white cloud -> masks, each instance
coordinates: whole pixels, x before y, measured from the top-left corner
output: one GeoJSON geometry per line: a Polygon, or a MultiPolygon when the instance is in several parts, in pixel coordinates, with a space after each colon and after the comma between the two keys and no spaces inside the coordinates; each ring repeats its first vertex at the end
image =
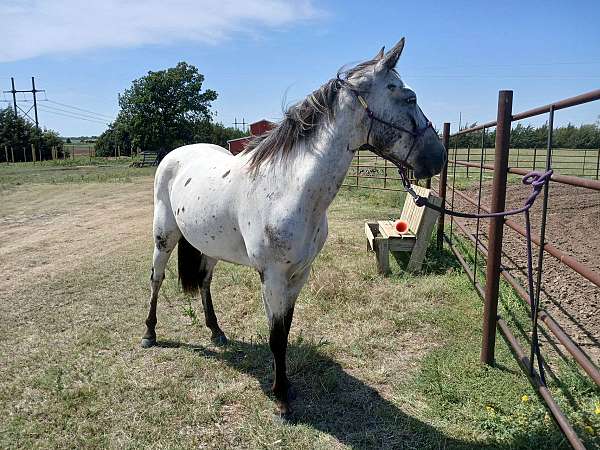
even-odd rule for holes
{"type": "Polygon", "coordinates": [[[70,0],[0,0],[0,42],[0,63],[44,55],[72,53],[101,48],[120,48],[180,42],[193,42],[215,44],[237,32],[280,27],[315,18],[320,14],[310,0],[287,1],[282,0],[70,0]]]}

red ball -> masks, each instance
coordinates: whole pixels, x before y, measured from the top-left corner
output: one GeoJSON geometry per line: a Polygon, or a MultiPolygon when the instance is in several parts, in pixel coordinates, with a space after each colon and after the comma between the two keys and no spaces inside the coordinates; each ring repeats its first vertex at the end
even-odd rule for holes
{"type": "Polygon", "coordinates": [[[397,220],[395,223],[395,227],[397,231],[401,234],[408,232],[409,226],[408,222],[404,220],[397,220]]]}

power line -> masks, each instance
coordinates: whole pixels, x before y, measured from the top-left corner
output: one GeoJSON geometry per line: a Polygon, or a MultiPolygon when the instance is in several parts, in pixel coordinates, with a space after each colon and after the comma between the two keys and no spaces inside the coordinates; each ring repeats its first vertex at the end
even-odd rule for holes
{"type": "Polygon", "coordinates": [[[83,117],[92,119],[101,120],[107,120],[103,117],[94,116],[90,114],[80,113],[72,111],[65,109],[57,108],[52,106],[46,105],[42,106],[46,109],[50,109],[54,111],[58,111],[66,113],[83,117]]]}
{"type": "Polygon", "coordinates": [[[107,123],[102,121],[98,119],[92,119],[80,116],[77,116],[54,111],[48,109],[47,110],[45,106],[41,105],[40,104],[41,109],[46,113],[52,114],[65,117],[77,119],[91,122],[98,123],[105,125],[107,125],[107,123]]]}
{"type": "Polygon", "coordinates": [[[81,111],[95,115],[104,117],[109,118],[114,121],[114,117],[105,114],[99,113],[89,110],[66,104],[48,99],[46,99],[48,102],[56,104],[65,107],[81,111]]]}
{"type": "Polygon", "coordinates": [[[593,65],[600,64],[600,60],[588,60],[586,61],[566,61],[544,62],[538,62],[515,64],[470,64],[446,66],[431,66],[413,67],[412,70],[419,70],[423,71],[432,70],[459,69],[497,69],[502,68],[513,71],[518,68],[529,67],[536,67],[555,66],[559,65],[563,66],[570,65],[593,65]]]}

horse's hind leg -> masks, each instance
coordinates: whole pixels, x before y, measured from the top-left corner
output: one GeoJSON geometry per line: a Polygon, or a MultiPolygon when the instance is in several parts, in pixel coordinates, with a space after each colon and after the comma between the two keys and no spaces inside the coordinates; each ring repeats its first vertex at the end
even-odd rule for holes
{"type": "Polygon", "coordinates": [[[214,268],[218,260],[203,255],[200,270],[200,290],[204,312],[206,326],[211,330],[212,334],[211,340],[218,345],[224,345],[228,342],[225,335],[218,324],[217,318],[214,311],[210,289],[214,268]]]}
{"type": "Polygon", "coordinates": [[[151,283],[151,291],[149,312],[146,321],[146,330],[141,343],[142,347],[147,348],[156,345],[156,338],[155,327],[157,322],[156,313],[157,302],[159,291],[165,276],[166,265],[173,250],[177,244],[181,235],[174,218],[170,212],[160,205],[156,207],[154,221],[154,235],[155,245],[150,279],[151,283]]]}

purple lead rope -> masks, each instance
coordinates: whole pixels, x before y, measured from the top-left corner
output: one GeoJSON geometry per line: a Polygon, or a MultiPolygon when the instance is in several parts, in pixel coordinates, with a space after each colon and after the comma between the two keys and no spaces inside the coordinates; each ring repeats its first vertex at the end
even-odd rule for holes
{"type": "MultiPolygon", "coordinates": [[[[532,330],[530,372],[533,376],[534,366],[533,355],[536,356],[541,382],[545,386],[546,382],[542,359],[539,346],[538,333],[538,323],[539,297],[535,298],[533,273],[531,228],[529,211],[546,183],[550,181],[553,171],[549,170],[545,172],[532,171],[525,175],[522,180],[523,184],[532,186],[532,191],[522,207],[506,211],[479,214],[459,212],[446,209],[444,206],[438,206],[429,202],[427,198],[417,194],[412,187],[404,168],[400,168],[399,171],[403,186],[407,193],[413,197],[415,204],[419,207],[428,207],[442,213],[457,217],[468,218],[491,218],[504,217],[523,213],[525,217],[525,222],[527,250],[527,269],[528,295],[530,302],[531,310],[532,330]]],[[[539,251],[543,251],[543,247],[544,243],[540,243],[542,247],[539,251]]]]}

